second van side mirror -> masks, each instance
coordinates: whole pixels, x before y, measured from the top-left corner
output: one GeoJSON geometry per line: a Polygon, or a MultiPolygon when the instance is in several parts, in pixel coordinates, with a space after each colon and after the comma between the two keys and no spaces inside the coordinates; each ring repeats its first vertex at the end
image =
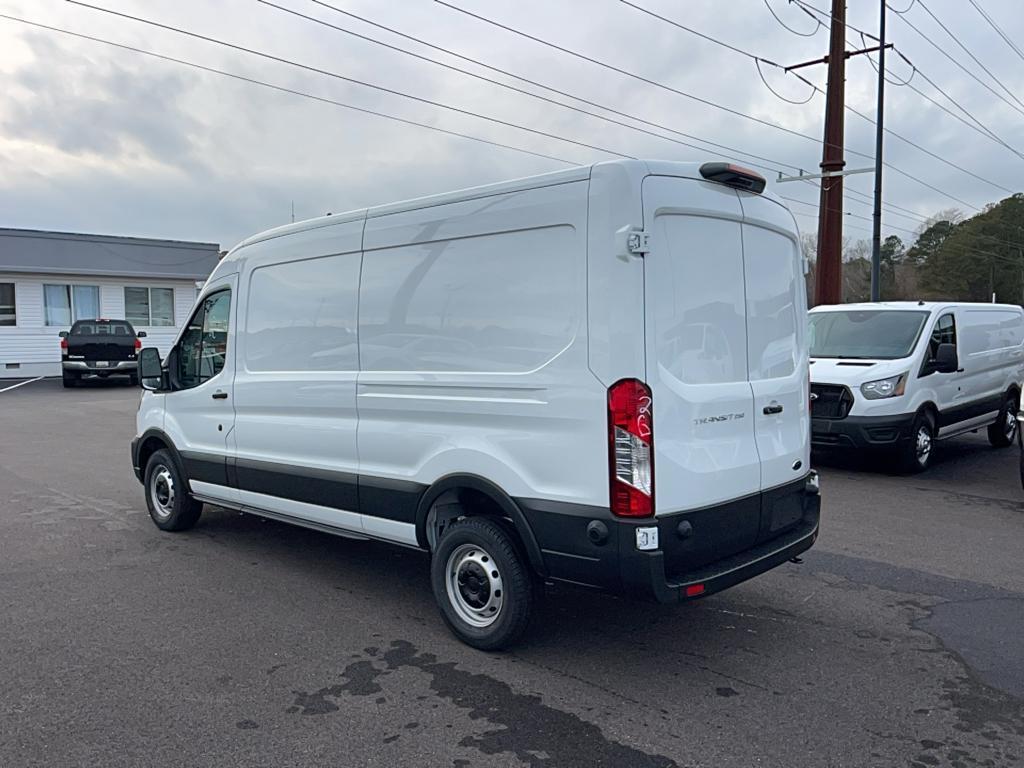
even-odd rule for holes
{"type": "Polygon", "coordinates": [[[149,390],[155,390],[159,388],[162,378],[162,366],[159,352],[157,348],[153,347],[148,347],[143,349],[139,352],[138,361],[138,375],[142,388],[149,390]]]}
{"type": "Polygon", "coordinates": [[[957,372],[959,368],[958,359],[955,345],[950,343],[942,343],[938,346],[934,360],[933,370],[940,373],[950,373],[957,372]]]}

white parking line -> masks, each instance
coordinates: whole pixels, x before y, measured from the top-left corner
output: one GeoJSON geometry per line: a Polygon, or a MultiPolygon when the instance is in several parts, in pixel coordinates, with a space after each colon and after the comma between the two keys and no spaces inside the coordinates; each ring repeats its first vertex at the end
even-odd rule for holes
{"type": "Polygon", "coordinates": [[[21,382],[18,383],[0,390],[0,393],[6,392],[17,388],[40,380],[46,377],[45,376],[41,376],[36,378],[21,382]]]}

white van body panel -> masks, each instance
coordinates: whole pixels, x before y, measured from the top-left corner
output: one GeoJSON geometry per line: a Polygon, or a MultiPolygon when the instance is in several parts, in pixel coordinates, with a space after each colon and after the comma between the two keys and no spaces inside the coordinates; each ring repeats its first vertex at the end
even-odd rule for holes
{"type": "Polygon", "coordinates": [[[587,183],[585,179],[392,213],[371,209],[366,222],[359,329],[362,370],[358,381],[358,447],[362,474],[429,485],[446,474],[465,473],[489,479],[511,495],[592,504],[607,503],[607,486],[592,481],[607,465],[606,425],[594,415],[603,413],[605,389],[587,368],[586,293],[587,183]]]}
{"type": "Polygon", "coordinates": [[[811,313],[884,309],[898,311],[928,313],[921,332],[909,355],[895,360],[815,358],[811,370],[811,383],[844,385],[854,397],[848,417],[901,417],[916,414],[920,408],[933,408],[939,414],[937,437],[947,437],[994,423],[1008,391],[1019,389],[1024,373],[1024,309],[1015,305],[937,302],[883,302],[872,304],[855,304],[815,307],[811,313]],[[952,315],[955,321],[957,351],[960,371],[921,375],[937,324],[945,315],[952,315]],[[908,374],[903,396],[872,400],[864,397],[860,389],[865,383],[903,374],[908,374]]]}

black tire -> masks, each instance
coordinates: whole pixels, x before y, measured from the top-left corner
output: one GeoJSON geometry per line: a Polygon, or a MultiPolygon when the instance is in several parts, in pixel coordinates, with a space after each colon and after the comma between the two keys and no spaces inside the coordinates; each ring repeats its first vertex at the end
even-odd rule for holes
{"type": "Polygon", "coordinates": [[[1018,397],[1012,393],[1008,393],[1000,410],[996,421],[987,428],[989,442],[992,446],[1000,448],[1011,446],[1016,438],[1018,426],[1016,418],[1018,407],[1018,397]]]}
{"type": "Polygon", "coordinates": [[[169,451],[162,449],[153,453],[147,462],[144,478],[144,485],[147,507],[151,518],[157,527],[165,531],[184,531],[194,526],[202,513],[202,503],[189,496],[187,482],[169,451]]]}
{"type": "Polygon", "coordinates": [[[63,373],[62,378],[63,388],[72,388],[78,385],[79,379],[75,374],[71,374],[63,373]]]}
{"type": "Polygon", "coordinates": [[[139,378],[136,374],[129,375],[129,384],[134,387],[139,387],[139,378]]]}
{"type": "Polygon", "coordinates": [[[455,635],[468,645],[483,650],[497,650],[511,646],[520,638],[528,625],[534,599],[534,583],[524,558],[520,553],[513,536],[500,522],[484,517],[468,517],[447,527],[433,555],[431,565],[431,579],[434,594],[443,618],[455,635]]]}
{"type": "Polygon", "coordinates": [[[901,466],[904,472],[912,474],[925,471],[930,465],[934,453],[935,431],[935,419],[929,411],[921,411],[915,416],[910,436],[901,450],[901,466]]]}

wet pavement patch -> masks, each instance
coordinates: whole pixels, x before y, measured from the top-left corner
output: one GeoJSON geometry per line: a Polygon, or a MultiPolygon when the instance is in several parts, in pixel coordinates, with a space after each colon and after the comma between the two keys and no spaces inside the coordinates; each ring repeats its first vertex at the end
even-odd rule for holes
{"type": "MultiPolygon", "coordinates": [[[[510,754],[532,768],[610,765],[634,768],[679,768],[678,764],[668,757],[648,753],[612,740],[605,736],[599,727],[572,714],[545,704],[540,696],[516,693],[508,684],[495,678],[462,670],[453,662],[439,662],[433,654],[419,652],[411,643],[396,640],[382,655],[374,650],[375,662],[361,660],[349,664],[342,674],[347,683],[324,687],[312,693],[297,691],[294,703],[287,711],[306,715],[325,714],[339,709],[338,700],[344,695],[364,696],[381,691],[377,679],[399,669],[412,668],[425,673],[435,694],[465,711],[472,720],[480,720],[496,727],[481,734],[467,736],[460,741],[460,746],[474,748],[487,755],[510,754]]],[[[405,728],[415,728],[419,723],[408,723],[405,728]]],[[[393,741],[398,737],[392,734],[385,741],[393,741]]]]}

